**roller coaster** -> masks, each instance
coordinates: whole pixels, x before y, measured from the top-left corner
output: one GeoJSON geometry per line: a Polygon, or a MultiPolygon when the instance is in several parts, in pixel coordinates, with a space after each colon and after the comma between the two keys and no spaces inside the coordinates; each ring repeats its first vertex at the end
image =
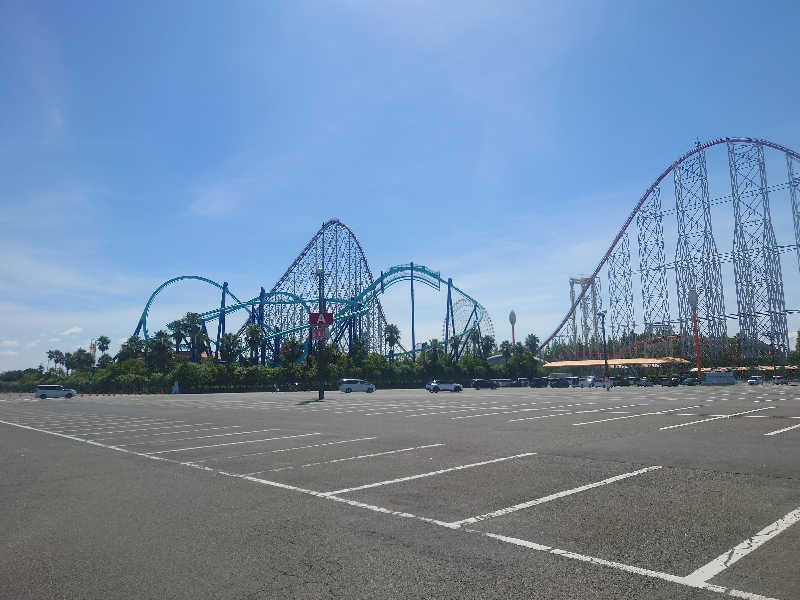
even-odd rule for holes
{"type": "Polygon", "coordinates": [[[758,138],[730,137],[697,144],[665,169],[640,198],[590,275],[570,277],[570,301],[565,316],[541,345],[539,353],[549,358],[576,359],[601,357],[601,333],[608,313],[611,345],[619,356],[664,356],[677,351],[687,358],[695,355],[695,339],[699,340],[699,353],[709,357],[755,358],[770,353],[784,358],[789,350],[787,316],[800,311],[786,307],[784,273],[796,273],[792,253],[800,267],[800,154],[782,145],[758,138]],[[634,272],[631,257],[633,221],[639,260],[634,272]],[[779,234],[795,236],[793,240],[778,244],[775,225],[779,234]],[[718,251],[719,238],[730,244],[730,252],[718,251]],[[674,197],[674,208],[662,206],[662,200],[674,197]],[[693,313],[697,315],[698,335],[694,337],[693,313]],[[728,326],[731,321],[738,334],[729,337],[728,326]],[[601,280],[606,279],[605,294],[601,293],[601,280]],[[640,326],[635,323],[635,313],[640,312],[640,326]],[[736,311],[725,309],[735,303],[736,311]]]}
{"type": "MultiPolygon", "coordinates": [[[[446,292],[443,332],[444,351],[458,360],[466,350],[483,354],[482,338],[494,335],[493,323],[485,308],[468,294],[427,266],[412,263],[393,266],[374,278],[359,240],[348,226],[336,219],[325,222],[268,293],[263,286],[257,296],[243,301],[230,290],[228,282],[221,283],[198,275],[181,275],[165,281],[154,290],[147,301],[133,335],[149,339],[148,317],[160,293],[166,288],[188,282],[198,282],[218,288],[220,295],[220,306],[199,313],[207,345],[203,350],[209,355],[219,356],[220,340],[226,333],[227,320],[233,315],[243,316],[243,323],[235,330],[242,343],[242,356],[247,350],[245,336],[248,326],[257,325],[263,333],[263,341],[256,354],[259,364],[277,364],[281,358],[281,346],[289,339],[298,340],[301,348],[299,362],[305,361],[312,346],[312,331],[308,315],[323,308],[334,314],[334,323],[327,338],[344,352],[352,353],[358,342],[366,351],[395,356],[409,355],[414,361],[423,346],[416,343],[414,286],[420,284],[441,292],[446,292]],[[399,353],[389,347],[385,334],[387,321],[379,298],[391,288],[405,282],[409,283],[411,316],[411,345],[409,349],[398,343],[399,353]],[[208,334],[209,324],[218,326],[215,338],[208,334]],[[323,291],[319,289],[318,269],[322,270],[323,291]]],[[[181,342],[179,338],[175,340],[179,351],[181,342]]],[[[173,325],[182,315],[176,315],[173,325]]]]}

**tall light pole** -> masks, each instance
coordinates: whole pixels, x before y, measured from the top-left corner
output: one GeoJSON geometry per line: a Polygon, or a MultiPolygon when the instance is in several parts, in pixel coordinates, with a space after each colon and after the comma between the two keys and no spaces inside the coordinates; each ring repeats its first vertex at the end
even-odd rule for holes
{"type": "Polygon", "coordinates": [[[692,308],[693,330],[696,359],[697,375],[698,379],[702,382],[702,370],[700,350],[700,339],[699,335],[697,315],[698,295],[695,289],[691,288],[688,293],[688,299],[689,303],[692,308]]]}
{"type": "Polygon", "coordinates": [[[606,311],[601,311],[597,313],[601,320],[601,328],[603,340],[604,369],[604,386],[607,392],[610,390],[610,382],[608,361],[606,339],[605,325],[605,321],[606,311]]]}
{"type": "MultiPolygon", "coordinates": [[[[319,380],[318,401],[324,400],[324,394],[325,378],[327,366],[326,361],[327,357],[324,347],[325,342],[324,337],[318,341],[317,352],[317,364],[319,380]]],[[[324,269],[318,268],[316,272],[318,279],[318,308],[320,313],[326,312],[326,306],[324,294],[324,269]]]]}

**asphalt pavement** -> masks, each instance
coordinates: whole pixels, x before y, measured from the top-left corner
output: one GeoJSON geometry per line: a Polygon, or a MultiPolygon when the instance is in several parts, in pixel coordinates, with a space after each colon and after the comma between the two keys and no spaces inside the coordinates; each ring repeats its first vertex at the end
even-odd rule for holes
{"type": "Polygon", "coordinates": [[[23,394],[0,395],[0,533],[0,598],[193,598],[257,599],[278,598],[505,598],[550,599],[800,598],[800,423],[800,386],[739,386],[564,389],[506,388],[432,394],[422,390],[379,390],[372,394],[327,392],[325,402],[313,402],[316,392],[191,395],[83,396],[42,400],[23,394]]]}

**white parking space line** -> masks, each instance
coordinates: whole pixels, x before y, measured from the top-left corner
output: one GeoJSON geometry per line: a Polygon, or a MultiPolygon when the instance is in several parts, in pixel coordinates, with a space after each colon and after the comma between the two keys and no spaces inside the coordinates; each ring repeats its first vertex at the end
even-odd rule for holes
{"type": "Polygon", "coordinates": [[[181,452],[218,447],[234,445],[239,445],[257,443],[279,440],[321,435],[319,432],[314,432],[310,433],[261,439],[255,440],[249,440],[216,444],[182,448],[151,452],[146,453],[150,455],[158,455],[168,453],[181,452]]]}
{"type": "Polygon", "coordinates": [[[349,457],[309,463],[298,466],[288,466],[249,473],[247,475],[254,475],[267,472],[278,472],[286,470],[291,470],[297,468],[307,468],[327,464],[331,464],[377,457],[418,450],[444,446],[446,444],[440,443],[431,444],[413,447],[360,455],[349,457]]]}
{"type": "Polygon", "coordinates": [[[192,461],[192,463],[197,463],[221,460],[225,460],[249,457],[254,456],[261,456],[276,453],[281,453],[306,449],[324,447],[349,443],[355,443],[365,441],[370,441],[378,438],[375,436],[345,440],[341,440],[337,441],[286,448],[275,449],[267,451],[228,456],[220,457],[210,457],[192,461]]]}
{"type": "Polygon", "coordinates": [[[727,415],[722,415],[696,421],[668,426],[658,428],[661,430],[665,430],[688,426],[712,421],[720,419],[724,419],[764,410],[768,410],[775,407],[762,407],[764,408],[759,408],[727,415]]]}
{"type": "Polygon", "coordinates": [[[159,430],[192,427],[210,425],[214,423],[203,423],[189,424],[182,422],[173,422],[176,424],[165,425],[159,424],[159,427],[152,427],[114,430],[100,429],[92,429],[80,430],[83,435],[103,435],[125,433],[136,433],[144,431],[154,431],[159,430]]]}
{"type": "MultiPolygon", "coordinates": [[[[181,434],[218,430],[223,429],[242,428],[238,425],[230,425],[228,426],[221,426],[197,429],[175,430],[165,432],[141,434],[130,436],[125,436],[125,440],[130,439],[136,439],[145,437],[149,438],[159,436],[181,434]]],[[[111,439],[118,436],[114,436],[107,438],[94,438],[96,442],[111,439]]]]}
{"type": "Polygon", "coordinates": [[[442,474],[506,461],[535,455],[538,453],[532,452],[530,453],[523,453],[511,456],[505,457],[443,469],[435,471],[388,480],[384,481],[366,484],[359,486],[324,493],[323,495],[328,496],[338,495],[355,491],[399,483],[438,475],[442,474]]]}
{"type": "Polygon", "coordinates": [[[696,406],[682,407],[673,409],[669,409],[661,411],[634,414],[623,416],[585,422],[573,423],[573,426],[579,426],[627,419],[647,416],[668,414],[675,411],[684,410],[700,407],[704,405],[694,405],[696,406]]]}
{"type": "Polygon", "coordinates": [[[784,428],[764,434],[766,436],[772,436],[780,434],[784,432],[800,428],[800,424],[796,424],[798,425],[795,425],[784,428]]]}
{"type": "Polygon", "coordinates": [[[607,478],[607,479],[556,493],[536,499],[517,504],[512,506],[469,518],[449,523],[452,527],[461,527],[464,525],[473,524],[485,520],[506,515],[521,510],[595,488],[600,487],[652,471],[663,468],[660,466],[652,466],[635,471],[607,478]]]}
{"type": "Polygon", "coordinates": [[[685,579],[699,583],[706,582],[714,577],[765,543],[781,533],[800,520],[800,508],[797,508],[776,521],[770,524],[754,535],[688,575],[685,579]]]}
{"type": "Polygon", "coordinates": [[[274,431],[280,431],[276,428],[269,428],[269,429],[239,432],[230,432],[222,434],[215,434],[172,439],[138,442],[127,444],[116,444],[123,447],[140,445],[157,444],[163,444],[180,441],[186,441],[198,439],[206,439],[231,436],[236,435],[244,435],[274,431]]]}

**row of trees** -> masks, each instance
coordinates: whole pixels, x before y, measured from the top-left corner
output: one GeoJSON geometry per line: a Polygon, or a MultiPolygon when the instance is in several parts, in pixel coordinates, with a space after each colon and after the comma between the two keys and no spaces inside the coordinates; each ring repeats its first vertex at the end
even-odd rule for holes
{"type": "Polygon", "coordinates": [[[62,383],[83,392],[168,392],[176,380],[183,392],[271,389],[275,386],[312,387],[319,381],[319,357],[324,354],[324,376],[329,387],[334,387],[339,379],[349,377],[369,379],[379,387],[415,387],[423,385],[432,378],[447,379],[468,384],[471,378],[528,377],[540,375],[539,365],[531,352],[531,343],[538,343],[534,336],[523,344],[500,343],[499,350],[490,336],[479,338],[470,333],[464,339],[449,338],[446,353],[443,343],[435,339],[426,343],[414,360],[408,355],[394,357],[394,351],[402,339],[397,325],[386,326],[384,334],[391,357],[369,352],[363,344],[355,342],[350,353],[343,352],[335,344],[321,344],[303,364],[298,364],[303,348],[297,340],[289,339],[282,342],[279,364],[274,366],[263,364],[259,351],[265,341],[260,327],[245,329],[244,341],[234,334],[227,334],[219,341],[219,358],[214,357],[204,331],[188,316],[169,326],[170,331],[159,331],[147,340],[134,336],[125,341],[114,359],[106,354],[110,340],[97,345],[103,353],[94,369],[91,363],[91,354],[82,349],[69,353],[53,350],[48,352],[48,358],[56,367],[9,372],[0,376],[0,390],[28,391],[38,383],[62,383]],[[498,351],[507,358],[505,365],[492,365],[484,358],[498,351]],[[175,350],[185,343],[189,346],[189,353],[179,353],[175,350]],[[456,350],[460,350],[460,357],[456,361],[456,350]]]}

